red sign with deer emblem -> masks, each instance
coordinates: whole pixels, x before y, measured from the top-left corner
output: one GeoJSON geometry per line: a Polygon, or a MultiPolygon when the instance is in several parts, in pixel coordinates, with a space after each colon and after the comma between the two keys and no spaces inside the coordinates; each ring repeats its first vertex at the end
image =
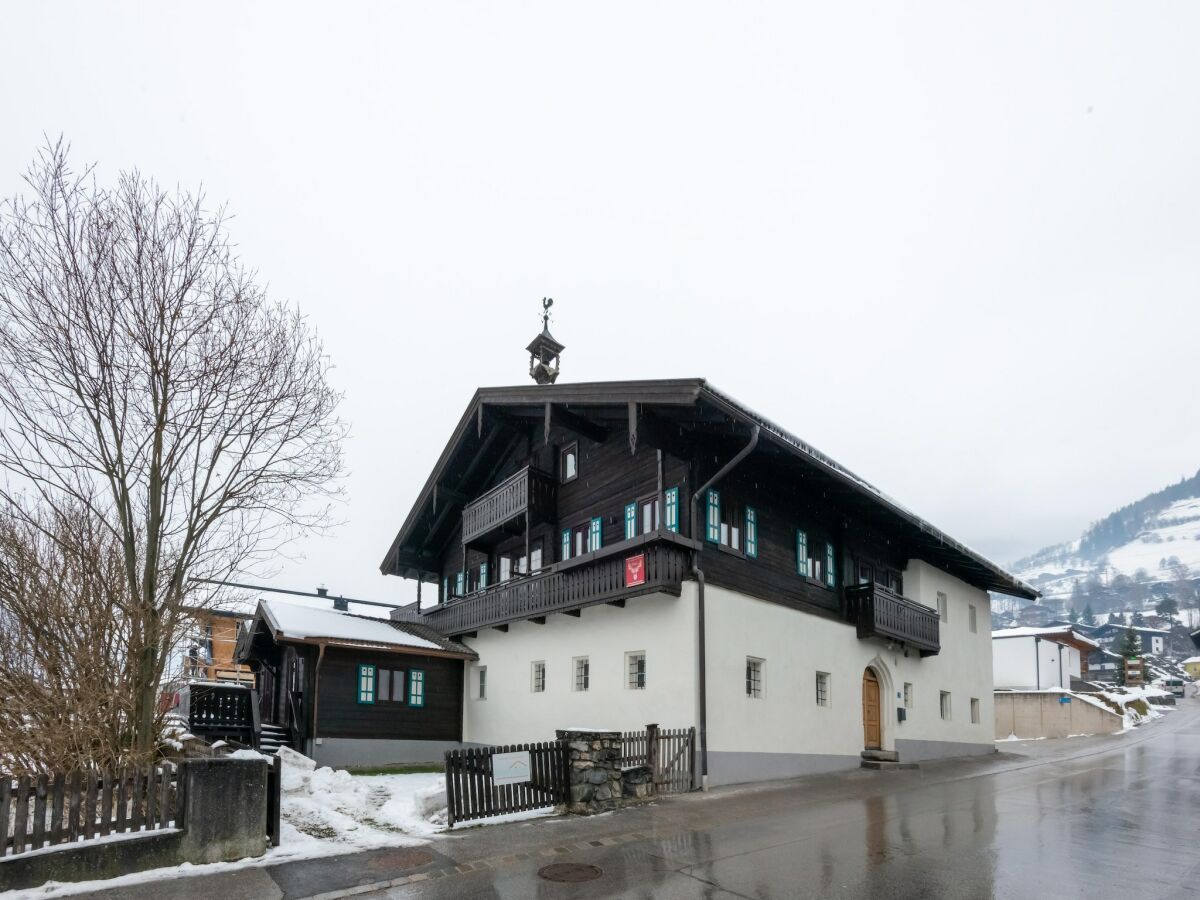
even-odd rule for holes
{"type": "Polygon", "coordinates": [[[644,553],[625,559],[625,585],[628,587],[645,584],[646,579],[646,558],[644,553]]]}

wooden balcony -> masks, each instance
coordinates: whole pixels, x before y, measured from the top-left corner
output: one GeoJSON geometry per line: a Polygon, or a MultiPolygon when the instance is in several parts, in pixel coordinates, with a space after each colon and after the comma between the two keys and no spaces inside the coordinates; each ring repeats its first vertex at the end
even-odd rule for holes
{"type": "Polygon", "coordinates": [[[583,607],[658,592],[680,595],[682,581],[690,572],[691,554],[696,542],[670,532],[660,531],[622,542],[551,566],[530,576],[519,576],[431,609],[418,619],[446,635],[459,635],[484,628],[544,617],[549,614],[577,611],[583,607]],[[626,560],[644,555],[644,581],[627,585],[626,560]]]}
{"type": "Polygon", "coordinates": [[[903,597],[878,584],[871,583],[847,587],[845,591],[847,619],[856,625],[859,639],[875,637],[904,644],[919,651],[922,656],[936,655],[940,649],[939,615],[936,610],[903,597]]]}
{"type": "Polygon", "coordinates": [[[556,486],[552,476],[527,466],[466,506],[462,518],[462,543],[470,544],[528,515],[535,521],[552,514],[555,501],[556,486]]]}

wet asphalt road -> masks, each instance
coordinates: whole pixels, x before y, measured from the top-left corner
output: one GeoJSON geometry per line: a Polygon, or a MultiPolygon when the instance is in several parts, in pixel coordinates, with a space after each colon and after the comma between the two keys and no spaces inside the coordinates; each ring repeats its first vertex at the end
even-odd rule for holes
{"type": "MultiPolygon", "coordinates": [[[[479,866],[475,870],[366,895],[370,897],[541,900],[564,898],[1062,898],[1200,898],[1200,701],[1189,701],[1167,721],[1119,738],[1080,740],[1077,758],[1053,762],[1038,758],[1042,748],[1022,743],[981,771],[976,763],[941,763],[914,772],[860,773],[788,783],[785,788],[679,798],[636,813],[605,817],[592,835],[614,841],[597,847],[580,840],[578,828],[547,823],[477,830],[470,843],[493,842],[492,853],[530,851],[532,857],[479,866]],[[589,863],[604,870],[598,879],[582,884],[556,884],[539,879],[537,869],[554,861],[589,863]],[[540,857],[534,848],[554,846],[546,841],[568,844],[557,857],[540,857]]],[[[449,841],[441,851],[461,859],[449,841]]]]}

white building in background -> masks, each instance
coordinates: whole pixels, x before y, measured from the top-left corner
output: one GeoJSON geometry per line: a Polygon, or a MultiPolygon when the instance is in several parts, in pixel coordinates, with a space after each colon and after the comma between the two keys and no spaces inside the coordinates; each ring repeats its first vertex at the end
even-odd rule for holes
{"type": "Polygon", "coordinates": [[[991,633],[992,645],[993,679],[996,690],[1016,690],[1071,689],[1071,679],[1083,679],[1087,673],[1087,655],[1100,645],[1073,630],[1070,625],[1040,628],[1027,627],[998,630],[991,633]]]}

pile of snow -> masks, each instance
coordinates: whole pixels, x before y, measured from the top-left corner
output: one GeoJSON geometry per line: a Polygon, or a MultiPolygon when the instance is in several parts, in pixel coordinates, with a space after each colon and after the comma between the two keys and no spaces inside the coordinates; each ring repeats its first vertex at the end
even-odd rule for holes
{"type": "Polygon", "coordinates": [[[1174,697],[1170,692],[1151,686],[1116,688],[1110,691],[1102,691],[1095,695],[1081,694],[1073,695],[1086,701],[1110,710],[1114,704],[1120,709],[1124,719],[1124,731],[1128,731],[1135,727],[1164,717],[1163,709],[1174,709],[1170,706],[1164,707],[1155,705],[1153,700],[1163,697],[1174,697]],[[1145,715],[1132,705],[1135,700],[1143,701],[1147,710],[1145,715]],[[1103,698],[1110,703],[1105,703],[1099,698],[1103,698]]]}

